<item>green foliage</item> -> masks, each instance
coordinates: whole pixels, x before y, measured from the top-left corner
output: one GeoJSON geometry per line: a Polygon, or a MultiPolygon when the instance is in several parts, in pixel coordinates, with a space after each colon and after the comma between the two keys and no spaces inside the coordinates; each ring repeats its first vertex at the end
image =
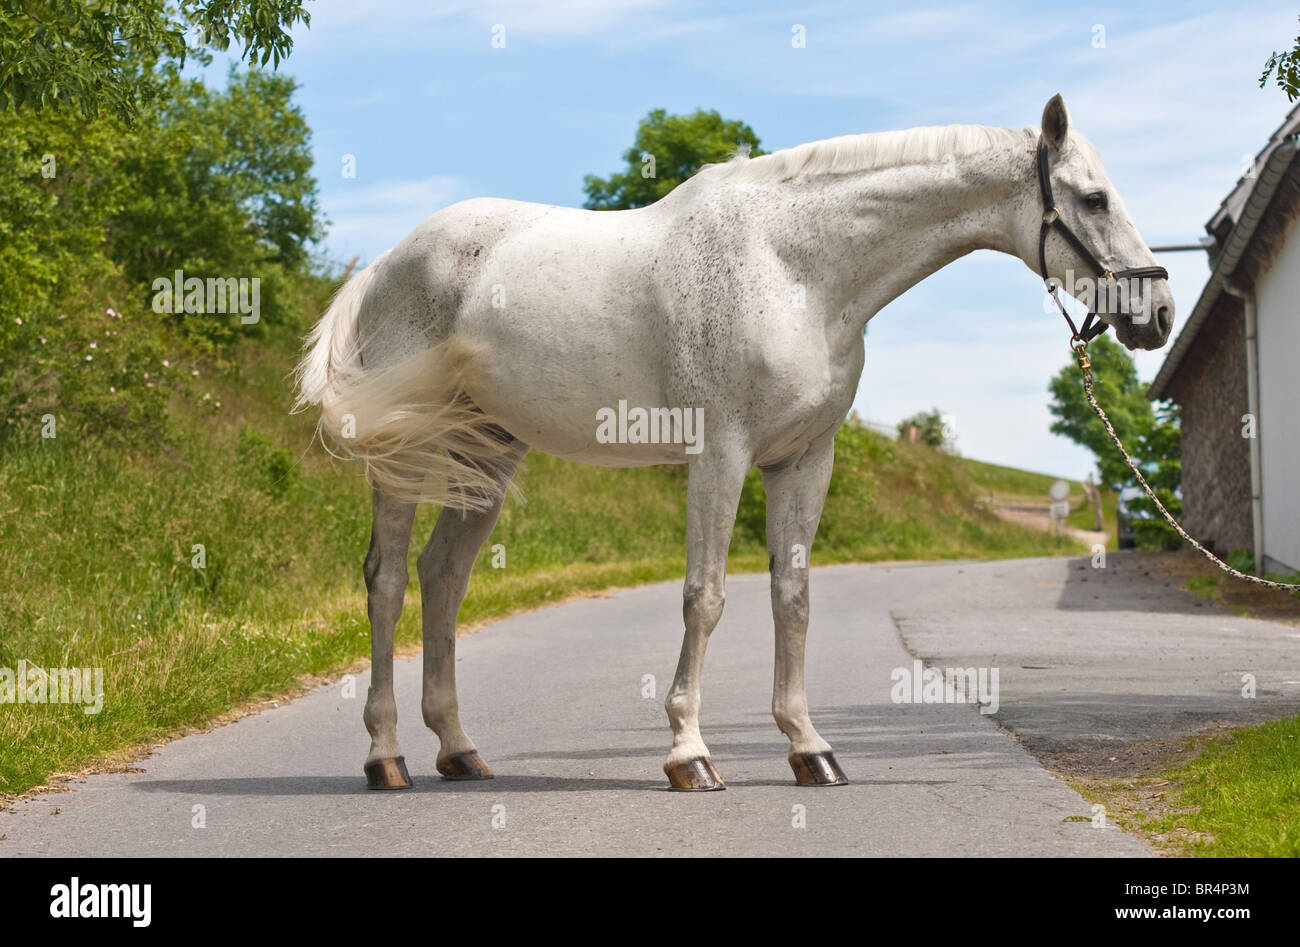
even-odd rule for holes
{"type": "Polygon", "coordinates": [[[273,332],[297,336],[317,313],[327,280],[313,272],[308,247],[324,230],[310,169],[309,130],[293,101],[293,81],[256,71],[231,77],[227,91],[214,93],[195,82],[170,81],[167,98],[141,112],[133,127],[111,117],[87,121],[74,112],[0,112],[0,414],[0,443],[36,436],[46,415],[54,414],[60,434],[93,434],[119,443],[165,436],[167,399],[198,397],[210,372],[237,370],[232,356],[244,339],[273,332]],[[172,279],[178,268],[188,277],[259,280],[260,322],[246,325],[228,303],[225,314],[160,315],[151,308],[154,279],[172,279]]]}
{"type": "Polygon", "coordinates": [[[52,412],[65,433],[82,427],[137,428],[145,436],[156,434],[161,418],[157,335],[133,321],[125,323],[117,316],[130,296],[105,248],[106,221],[116,212],[132,182],[119,169],[127,146],[119,127],[112,121],[86,124],[56,114],[46,119],[0,111],[0,411],[5,417],[0,443],[15,435],[32,435],[41,417],[52,412]],[[141,373],[153,369],[152,386],[148,388],[141,373]]]}
{"type": "MultiPolygon", "coordinates": [[[[1117,434],[1166,508],[1177,518],[1181,512],[1181,501],[1174,495],[1181,482],[1181,436],[1177,405],[1163,403],[1158,411],[1146,397],[1146,386],[1139,382],[1132,357],[1118,344],[1103,334],[1088,345],[1096,399],[1108,415],[1117,434]]],[[[1136,481],[1120,453],[1115,449],[1103,425],[1087,401],[1077,366],[1072,359],[1051,381],[1048,388],[1054,398],[1049,408],[1055,418],[1050,431],[1067,437],[1096,454],[1102,490],[1115,485],[1136,485],[1136,481]]],[[[1153,521],[1134,520],[1135,537],[1140,545],[1176,548],[1180,540],[1145,495],[1129,503],[1130,508],[1151,512],[1153,521]]]]}
{"type": "Polygon", "coordinates": [[[1232,551],[1224,560],[1230,567],[1246,574],[1253,574],[1255,566],[1253,551],[1241,548],[1232,551]]]}
{"type": "Polygon", "coordinates": [[[733,544],[742,543],[763,546],[766,541],[766,497],[760,473],[756,467],[747,473],[742,489],[733,536],[733,544]]]}
{"type": "Polygon", "coordinates": [[[307,123],[292,100],[297,84],[287,78],[253,70],[241,75],[232,71],[226,91],[214,92],[197,82],[176,82],[165,100],[142,117],[146,125],[124,162],[123,171],[131,181],[150,186],[132,188],[111,226],[111,252],[131,281],[143,284],[177,269],[193,270],[195,275],[235,275],[233,267],[273,263],[297,269],[307,262],[308,244],[322,237],[307,123]]]}
{"type": "MultiPolygon", "coordinates": [[[[157,278],[173,281],[176,270],[191,278],[259,279],[260,321],[247,325],[231,314],[173,314],[167,317],[208,350],[266,330],[268,324],[285,317],[292,294],[292,275],[308,267],[310,246],[323,236],[324,224],[316,197],[317,180],[311,175],[310,129],[292,99],[297,84],[287,78],[253,70],[241,75],[232,72],[225,92],[214,92],[197,82],[175,82],[167,99],[141,116],[137,146],[123,159],[122,170],[130,180],[144,185],[131,188],[110,225],[109,251],[131,283],[147,289],[157,278]],[[167,141],[167,148],[146,146],[167,141]]],[[[138,297],[141,308],[149,307],[154,294],[150,288],[138,297]]]]}
{"type": "MultiPolygon", "coordinates": [[[[1136,449],[1130,448],[1146,479],[1163,506],[1176,518],[1181,518],[1182,502],[1175,494],[1181,482],[1181,434],[1178,406],[1167,401],[1159,406],[1148,429],[1140,433],[1136,449]]],[[[1143,547],[1177,549],[1183,540],[1168,524],[1148,497],[1144,494],[1128,502],[1129,509],[1148,512],[1152,519],[1135,519],[1133,523],[1135,539],[1138,545],[1143,547]]]]}
{"type": "Polygon", "coordinates": [[[1161,772],[1161,814],[1142,826],[1179,855],[1219,857],[1260,857],[1293,858],[1300,856],[1300,807],[1295,803],[1300,794],[1300,718],[1290,718],[1194,739],[1200,751],[1192,760],[1161,772]]]}
{"type": "Polygon", "coordinates": [[[1291,50],[1286,52],[1272,52],[1259,79],[1260,89],[1266,85],[1270,77],[1275,75],[1276,85],[1285,92],[1289,101],[1294,102],[1300,95],[1300,35],[1293,42],[1291,50]]]}
{"type": "Polygon", "coordinates": [[[928,412],[920,412],[898,423],[898,430],[900,437],[906,437],[905,432],[910,428],[915,428],[917,432],[917,440],[921,443],[931,447],[942,448],[949,446],[951,439],[939,409],[935,408],[928,412]]]}
{"type": "Polygon", "coordinates": [[[706,164],[724,161],[739,150],[754,156],[762,155],[758,138],[750,126],[738,120],[726,120],[715,110],[699,110],[688,115],[670,115],[663,109],[655,109],[640,121],[633,146],[623,154],[628,170],[614,173],[607,180],[588,174],[584,179],[584,189],[588,196],[584,207],[603,210],[626,209],[648,205],[663,197],[706,164]]]}
{"type": "MultiPolygon", "coordinates": [[[[1090,343],[1088,353],[1092,363],[1095,396],[1109,417],[1118,436],[1131,450],[1140,435],[1149,429],[1154,420],[1154,412],[1145,394],[1145,387],[1138,380],[1133,360],[1121,346],[1105,334],[1090,343]]],[[[1096,455],[1103,487],[1130,482],[1132,478],[1127,466],[1111,444],[1104,427],[1087,402],[1079,371],[1071,360],[1050,382],[1049,390],[1053,397],[1049,408],[1055,419],[1050,428],[1053,433],[1062,435],[1087,448],[1096,455]]]]}
{"type": "Polygon", "coordinates": [[[227,50],[233,40],[241,45],[247,62],[277,65],[293,47],[289,31],[296,23],[310,24],[302,0],[182,0],[175,6],[163,0],[0,0],[0,109],[40,110],[70,106],[89,118],[109,113],[127,121],[165,92],[167,84],[190,57],[204,63],[211,61],[208,49],[227,50]]]}
{"type": "Polygon", "coordinates": [[[246,426],[239,432],[237,458],[246,478],[273,497],[283,497],[292,483],[294,472],[294,456],[287,448],[275,446],[269,438],[246,426]]]}

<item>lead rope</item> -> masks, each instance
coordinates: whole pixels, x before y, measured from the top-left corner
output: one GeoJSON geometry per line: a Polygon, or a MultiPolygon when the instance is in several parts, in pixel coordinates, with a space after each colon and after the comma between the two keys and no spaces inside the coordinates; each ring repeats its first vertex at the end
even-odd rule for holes
{"type": "Polygon", "coordinates": [[[1143,489],[1167,522],[1183,539],[1223,571],[1235,578],[1263,587],[1287,591],[1300,591],[1300,585],[1277,582],[1244,573],[1228,565],[1186,532],[1164,506],[1148,483],[1137,465],[1123,446],[1106,414],[1095,398],[1090,360],[1086,352],[1087,342],[1080,340],[1071,344],[1082,376],[1085,395],[1091,407],[1102,422],[1110,439],[1122,456],[1143,489]]]}

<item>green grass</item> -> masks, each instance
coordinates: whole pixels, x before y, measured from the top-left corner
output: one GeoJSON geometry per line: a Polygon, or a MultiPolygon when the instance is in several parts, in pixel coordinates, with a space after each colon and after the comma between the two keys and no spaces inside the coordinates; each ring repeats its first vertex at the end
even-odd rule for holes
{"type": "Polygon", "coordinates": [[[1218,580],[1216,576],[1207,574],[1201,574],[1190,577],[1185,583],[1184,588],[1206,599],[1213,601],[1222,601],[1218,589],[1218,580]]]}
{"type": "MultiPolygon", "coordinates": [[[[1051,475],[1043,474],[967,459],[963,461],[976,486],[994,493],[1028,497],[1040,497],[1049,502],[1049,488],[1058,478],[1051,475]]],[[[1068,481],[1071,486],[1072,494],[1082,495],[1082,486],[1078,482],[1068,481]]]]}
{"type": "MultiPolygon", "coordinates": [[[[355,470],[312,447],[310,421],[287,416],[289,351],[270,343],[244,348],[237,366],[173,403],[169,438],[134,450],[108,449],[63,424],[58,439],[13,442],[0,459],[0,667],[103,667],[104,709],[92,716],[71,705],[0,705],[0,794],[22,793],[57,774],[101,762],[113,754],[212,721],[241,704],[291,692],[305,675],[332,673],[369,656],[361,565],[369,538],[369,492],[355,470]],[[206,549],[206,568],[192,568],[195,543],[206,549]]],[[[588,591],[680,577],[684,569],[686,468],[598,469],[530,454],[519,477],[526,501],[509,500],[481,558],[460,616],[464,624],[588,591]],[[492,569],[490,545],[505,545],[506,569],[492,569]]],[[[1005,523],[991,513],[967,463],[923,446],[898,444],[862,428],[845,427],[837,443],[837,466],[812,564],[873,560],[1013,557],[1080,552],[1082,547],[1005,523]]],[[[732,546],[732,570],[765,570],[762,487],[756,472],[746,483],[732,546]]],[[[397,634],[399,647],[418,641],[418,596],[412,588],[397,634]]],[[[417,519],[411,562],[432,525],[436,510],[424,509],[417,519]]]]}
{"type": "Polygon", "coordinates": [[[1179,854],[1222,857],[1300,857],[1300,717],[1236,730],[1202,740],[1201,752],[1194,760],[1161,774],[1176,785],[1165,814],[1142,825],[1149,832],[1166,834],[1170,844],[1179,854]]]}

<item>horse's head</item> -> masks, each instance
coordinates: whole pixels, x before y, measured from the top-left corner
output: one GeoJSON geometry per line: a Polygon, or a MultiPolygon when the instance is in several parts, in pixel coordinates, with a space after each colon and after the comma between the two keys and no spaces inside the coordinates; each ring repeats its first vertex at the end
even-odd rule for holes
{"type": "Polygon", "coordinates": [[[1167,279],[1160,273],[1143,273],[1146,268],[1160,269],[1108,177],[1096,148],[1072,127],[1064,101],[1058,93],[1047,104],[1043,111],[1035,203],[1042,218],[1034,224],[1035,247],[1032,266],[1090,308],[1100,319],[1114,328],[1119,341],[1129,348],[1156,349],[1167,341],[1174,319],[1174,303],[1167,279]],[[1099,274],[1098,270],[1115,273],[1116,280],[1099,274]],[[1043,206],[1045,195],[1054,206],[1043,206]]]}

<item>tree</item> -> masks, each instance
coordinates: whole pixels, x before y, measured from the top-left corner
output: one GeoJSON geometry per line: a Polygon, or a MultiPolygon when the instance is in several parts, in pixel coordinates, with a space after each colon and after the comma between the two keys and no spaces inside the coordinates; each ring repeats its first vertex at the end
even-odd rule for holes
{"type": "MultiPolygon", "coordinates": [[[[1143,475],[1166,509],[1177,518],[1182,514],[1181,500],[1175,494],[1181,483],[1181,432],[1178,406],[1170,402],[1164,402],[1157,408],[1151,429],[1140,437],[1134,455],[1143,471],[1143,475]]],[[[1150,519],[1134,519],[1134,530],[1137,543],[1142,546],[1163,546],[1176,549],[1182,540],[1159,513],[1149,498],[1144,494],[1127,503],[1131,510],[1148,512],[1150,519]]]]}
{"type": "Polygon", "coordinates": [[[723,119],[716,110],[698,110],[689,115],[670,115],[663,109],[655,109],[639,122],[633,147],[623,154],[628,171],[614,173],[607,180],[588,174],[584,179],[584,190],[589,197],[584,206],[589,209],[612,210],[645,206],[660,199],[706,164],[720,162],[739,151],[755,156],[762,154],[757,136],[750,126],[740,121],[723,119]]]}
{"type": "Polygon", "coordinates": [[[293,47],[289,30],[299,22],[310,25],[302,0],[182,0],[174,7],[166,0],[0,0],[0,110],[15,108],[37,110],[73,105],[89,118],[107,111],[130,122],[143,106],[156,99],[188,57],[209,63],[210,49],[225,50],[236,40],[250,63],[277,65],[293,47]]]}
{"type": "Polygon", "coordinates": [[[929,446],[942,449],[951,446],[951,434],[939,409],[935,408],[928,412],[920,412],[900,422],[897,426],[900,439],[907,440],[913,439],[929,446]],[[909,430],[915,430],[915,435],[910,435],[909,430]]]}
{"type": "Polygon", "coordinates": [[[1271,75],[1275,75],[1276,85],[1286,93],[1289,101],[1295,101],[1300,95],[1300,36],[1296,37],[1289,52],[1272,52],[1259,79],[1259,86],[1263,89],[1271,75]]]}
{"type": "Polygon", "coordinates": [[[0,110],[0,441],[0,450],[14,432],[32,432],[43,413],[57,411],[61,422],[105,434],[147,438],[158,433],[180,360],[206,358],[219,371],[241,339],[270,332],[299,336],[315,308],[304,288],[315,292],[317,282],[308,248],[322,231],[306,123],[293,98],[293,81],[253,68],[245,75],[233,75],[224,92],[172,76],[159,98],[141,110],[132,126],[111,113],[89,121],[75,110],[0,110]],[[232,313],[161,316],[152,310],[153,280],[172,277],[177,268],[187,277],[258,279],[260,320],[248,326],[232,313]]]}
{"type": "Polygon", "coordinates": [[[144,284],[175,269],[207,267],[233,275],[234,269],[270,260],[296,269],[307,261],[308,244],[322,237],[307,123],[292,98],[297,86],[291,79],[252,69],[241,75],[232,69],[225,93],[212,91],[198,81],[174,81],[166,98],[140,115],[139,132],[146,141],[167,142],[167,147],[138,147],[124,160],[123,171],[136,183],[110,226],[112,255],[133,282],[144,284]]]}
{"type": "MultiPolygon", "coordinates": [[[[1106,411],[1119,438],[1127,445],[1132,445],[1154,425],[1154,413],[1145,393],[1145,387],[1138,380],[1133,360],[1120,345],[1104,334],[1089,344],[1088,353],[1091,360],[1096,398],[1106,411]]],[[[1053,433],[1062,435],[1091,450],[1096,455],[1102,486],[1127,483],[1132,479],[1127,466],[1112,445],[1101,422],[1086,401],[1077,367],[1071,360],[1052,380],[1048,388],[1054,399],[1048,408],[1055,419],[1050,429],[1053,433]]]]}
{"type": "MultiPolygon", "coordinates": [[[[1110,418],[1113,428],[1166,508],[1177,517],[1182,507],[1175,493],[1181,483],[1181,435],[1178,410],[1172,403],[1161,403],[1157,408],[1146,398],[1146,386],[1139,382],[1131,356],[1107,336],[1100,336],[1089,344],[1088,352],[1092,365],[1095,397],[1110,418]]],[[[1048,387],[1054,398],[1049,408],[1056,420],[1051,424],[1051,432],[1065,436],[1095,453],[1102,486],[1136,485],[1136,480],[1086,399],[1078,369],[1072,360],[1055,376],[1048,387]]],[[[1168,526],[1145,495],[1129,503],[1131,509],[1149,512],[1153,519],[1135,521],[1135,533],[1141,545],[1167,545],[1179,541],[1176,533],[1168,526]]]]}

